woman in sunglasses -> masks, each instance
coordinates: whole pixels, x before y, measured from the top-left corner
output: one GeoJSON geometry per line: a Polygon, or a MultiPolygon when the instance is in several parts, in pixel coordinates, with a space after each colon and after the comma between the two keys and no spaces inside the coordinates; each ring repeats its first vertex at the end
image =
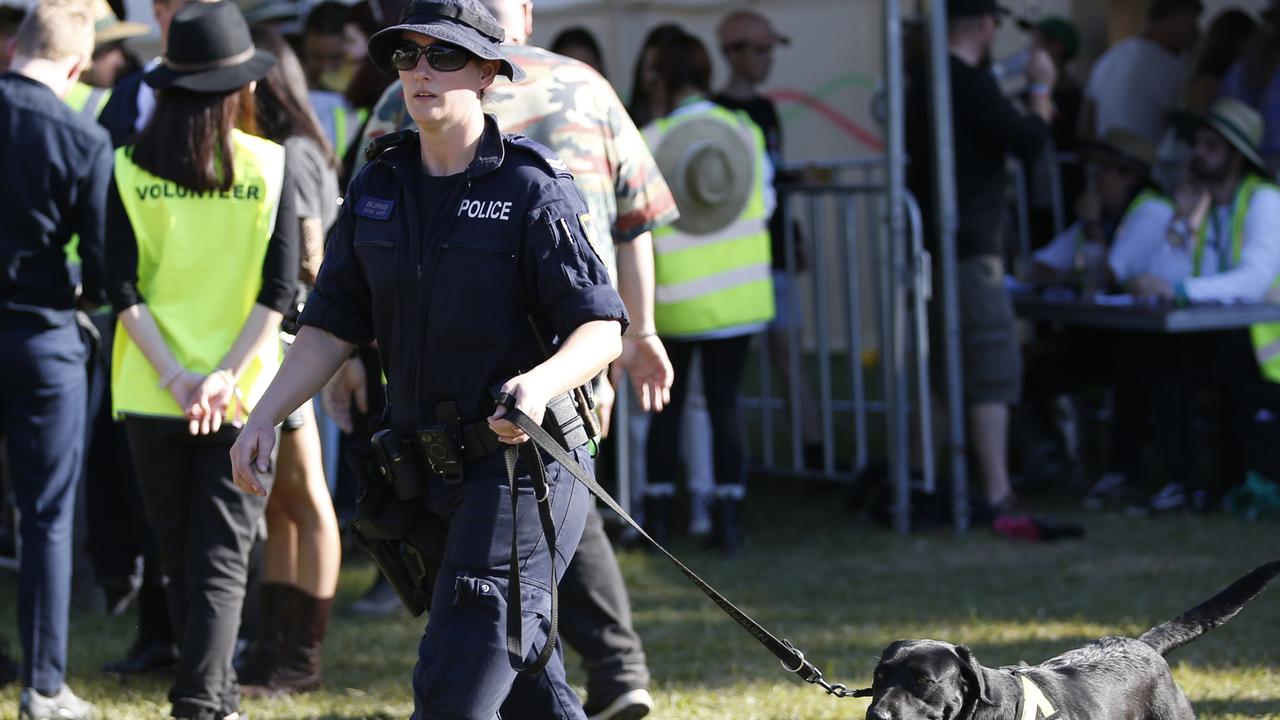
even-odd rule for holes
{"type": "MultiPolygon", "coordinates": [[[[297,338],[276,380],[248,421],[231,457],[242,489],[262,494],[255,474],[266,472],[275,439],[272,427],[322,386],[354,348],[376,340],[389,385],[378,448],[399,439],[412,481],[397,486],[398,496],[424,508],[425,534],[440,540],[423,558],[435,580],[424,597],[432,611],[413,678],[416,718],[489,718],[502,715],[583,719],[582,707],[566,680],[560,651],[549,642],[554,588],[577,546],[590,496],[559,463],[547,462],[545,493],[535,494],[523,451],[516,469],[518,508],[513,507],[502,449],[529,440],[494,402],[504,393],[532,420],[541,424],[548,405],[594,376],[619,354],[626,312],[588,238],[590,216],[565,167],[549,150],[520,136],[503,135],[479,101],[499,73],[517,82],[524,76],[501,52],[502,29],[476,0],[418,0],[400,24],[378,33],[370,40],[370,56],[380,67],[397,69],[416,130],[386,136],[373,146],[373,160],[353,178],[297,338]],[[506,624],[513,553],[521,573],[520,617],[506,624]],[[556,538],[548,549],[537,500],[550,510],[556,538]],[[536,659],[546,661],[545,673],[517,674],[536,659]],[[420,438],[437,438],[425,450],[420,438]]],[[[566,448],[583,466],[591,467],[584,431],[566,432],[566,448]]]]}

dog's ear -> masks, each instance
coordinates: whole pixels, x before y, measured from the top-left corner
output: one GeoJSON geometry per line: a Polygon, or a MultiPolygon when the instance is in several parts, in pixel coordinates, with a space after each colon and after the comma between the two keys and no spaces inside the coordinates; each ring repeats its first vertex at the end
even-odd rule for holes
{"type": "Polygon", "coordinates": [[[973,653],[968,647],[961,645],[955,645],[955,651],[960,661],[960,670],[971,691],[975,691],[976,702],[991,706],[996,704],[989,695],[985,680],[984,669],[976,659],[973,653]]]}

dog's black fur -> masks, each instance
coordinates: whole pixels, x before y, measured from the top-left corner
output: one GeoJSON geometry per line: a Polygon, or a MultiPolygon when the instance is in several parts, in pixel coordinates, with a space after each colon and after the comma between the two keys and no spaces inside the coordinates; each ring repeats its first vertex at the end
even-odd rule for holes
{"type": "Polygon", "coordinates": [[[1280,571],[1280,560],[1258,567],[1209,600],[1175,618],[1147,631],[1138,638],[1106,637],[1032,667],[1022,666],[991,668],[981,666],[967,647],[933,640],[896,641],[885,649],[876,669],[872,702],[865,717],[869,720],[1020,720],[1015,714],[1022,691],[1018,675],[1026,674],[1041,690],[1056,709],[1055,720],[1194,720],[1195,714],[1189,702],[1172,677],[1164,655],[1230,620],[1258,595],[1280,571]]]}

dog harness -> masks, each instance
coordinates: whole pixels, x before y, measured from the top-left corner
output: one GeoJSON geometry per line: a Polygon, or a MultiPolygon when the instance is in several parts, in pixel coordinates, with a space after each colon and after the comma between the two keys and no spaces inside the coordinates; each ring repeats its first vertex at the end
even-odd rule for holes
{"type": "Polygon", "coordinates": [[[1016,676],[1020,678],[1022,691],[1018,703],[1018,707],[1015,716],[1019,720],[1050,720],[1058,717],[1056,709],[1036,684],[1025,674],[1016,676]]]}

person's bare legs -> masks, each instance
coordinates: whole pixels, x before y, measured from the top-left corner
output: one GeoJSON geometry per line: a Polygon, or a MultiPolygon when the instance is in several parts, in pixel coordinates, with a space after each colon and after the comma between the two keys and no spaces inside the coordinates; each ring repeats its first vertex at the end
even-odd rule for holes
{"type": "Polygon", "coordinates": [[[306,416],[306,423],[299,429],[281,434],[277,479],[268,504],[268,541],[264,553],[264,581],[292,584],[314,597],[331,598],[336,590],[341,558],[338,523],[325,479],[318,430],[311,404],[306,402],[301,409],[306,416]],[[277,523],[284,522],[292,526],[295,547],[274,552],[272,546],[276,539],[276,527],[271,524],[273,506],[280,511],[277,523]],[[277,559],[282,565],[291,551],[294,556],[293,568],[277,567],[277,559]]]}
{"type": "Polygon", "coordinates": [[[968,414],[972,445],[976,453],[982,477],[986,500],[992,506],[998,505],[1009,497],[1011,490],[1007,463],[1008,429],[1010,414],[1009,406],[999,402],[985,402],[968,405],[968,414]]]}

